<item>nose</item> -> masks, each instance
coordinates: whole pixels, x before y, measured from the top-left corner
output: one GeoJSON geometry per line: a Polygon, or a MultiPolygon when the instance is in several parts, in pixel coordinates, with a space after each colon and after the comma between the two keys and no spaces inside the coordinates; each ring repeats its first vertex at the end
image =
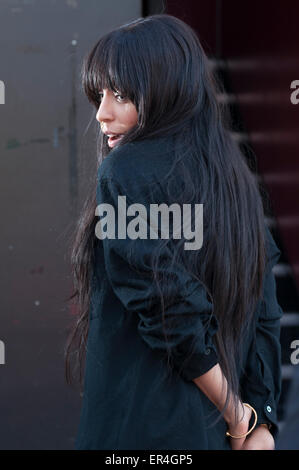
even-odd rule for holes
{"type": "Polygon", "coordinates": [[[96,118],[99,123],[113,120],[113,113],[112,104],[110,99],[108,95],[102,97],[101,103],[98,109],[96,116],[96,118]]]}

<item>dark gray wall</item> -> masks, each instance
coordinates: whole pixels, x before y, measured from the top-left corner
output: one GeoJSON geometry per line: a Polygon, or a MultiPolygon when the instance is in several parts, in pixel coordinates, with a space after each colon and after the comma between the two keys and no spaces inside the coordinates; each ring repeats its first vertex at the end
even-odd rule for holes
{"type": "Polygon", "coordinates": [[[2,195],[0,201],[1,221],[1,300],[0,339],[5,345],[5,364],[0,364],[0,449],[73,449],[81,405],[79,392],[68,387],[65,382],[63,352],[71,316],[64,300],[71,292],[67,240],[85,195],[88,176],[95,166],[94,135],[94,123],[85,131],[90,119],[95,123],[94,112],[80,89],[79,74],[82,59],[100,35],[116,26],[141,16],[141,0],[0,0],[0,79],[5,85],[5,104],[0,104],[0,171],[2,195]]]}

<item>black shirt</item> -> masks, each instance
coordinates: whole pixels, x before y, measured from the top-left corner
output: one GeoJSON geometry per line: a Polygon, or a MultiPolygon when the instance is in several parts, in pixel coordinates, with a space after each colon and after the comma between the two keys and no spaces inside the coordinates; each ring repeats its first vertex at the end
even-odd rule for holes
{"type": "MultiPolygon", "coordinates": [[[[171,290],[175,301],[165,309],[166,321],[176,320],[178,334],[172,335],[172,349],[174,360],[174,371],[169,376],[165,358],[166,349],[159,305],[160,297],[150,279],[150,259],[157,240],[118,238],[113,239],[96,240],[95,257],[95,269],[93,278],[83,400],[78,432],[75,448],[115,450],[136,449],[176,449],[185,450],[208,449],[230,449],[229,438],[225,436],[227,427],[223,417],[213,426],[219,412],[192,380],[206,372],[219,361],[213,338],[217,330],[217,321],[213,314],[213,306],[204,285],[192,277],[178,263],[171,267],[167,264],[170,254],[167,244],[161,255],[166,260],[165,269],[171,269],[173,283],[171,290]],[[191,343],[196,350],[189,358],[191,343]],[[138,272],[131,267],[132,257],[138,272]]],[[[276,411],[281,388],[280,353],[280,318],[283,313],[277,301],[275,280],[272,269],[280,257],[280,252],[266,227],[268,260],[264,286],[264,295],[256,309],[256,334],[247,338],[243,363],[245,371],[240,378],[243,401],[252,405],[258,413],[258,421],[272,423],[272,431],[275,436],[278,429],[276,411]]],[[[126,196],[126,204],[139,203],[148,208],[151,203],[166,203],[163,179],[171,165],[171,138],[163,137],[129,143],[112,150],[98,168],[97,204],[109,203],[117,213],[119,195],[126,196]]]]}

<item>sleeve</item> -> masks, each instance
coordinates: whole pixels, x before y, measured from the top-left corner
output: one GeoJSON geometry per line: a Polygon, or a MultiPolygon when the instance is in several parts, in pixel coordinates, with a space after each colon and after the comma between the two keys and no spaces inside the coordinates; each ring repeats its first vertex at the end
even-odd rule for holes
{"type": "MultiPolygon", "coordinates": [[[[213,305],[204,284],[189,274],[180,263],[172,263],[171,249],[165,242],[159,254],[158,278],[168,281],[160,283],[164,302],[164,324],[162,320],[161,298],[152,274],[151,259],[153,251],[160,247],[161,240],[150,237],[133,239],[127,235],[120,237],[118,229],[123,232],[127,208],[119,205],[119,196],[126,196],[126,204],[134,198],[145,207],[148,207],[149,199],[140,189],[133,195],[134,187],[126,191],[120,187],[119,182],[110,177],[106,178],[101,177],[98,181],[97,190],[97,215],[99,205],[108,204],[114,208],[115,214],[115,237],[103,235],[108,225],[102,217],[95,228],[101,239],[103,244],[105,266],[108,278],[114,292],[126,310],[135,314],[138,319],[138,333],[150,349],[161,352],[164,356],[167,346],[171,350],[172,366],[185,380],[189,381],[203,374],[218,363],[218,356],[213,342],[213,338],[219,326],[213,313],[213,305]],[[168,339],[168,346],[165,341],[165,332],[168,339]]],[[[146,229],[148,224],[146,219],[144,223],[146,229]]]]}
{"type": "Polygon", "coordinates": [[[256,334],[250,346],[245,367],[245,372],[241,381],[242,399],[250,404],[256,409],[258,416],[258,423],[267,423],[271,425],[270,429],[274,437],[277,437],[278,429],[277,408],[281,390],[281,356],[280,333],[280,322],[283,312],[277,300],[276,289],[276,283],[272,268],[279,260],[281,253],[276,245],[268,228],[266,226],[266,241],[267,261],[263,287],[263,296],[260,302],[257,310],[258,314],[256,326],[256,334]]]}

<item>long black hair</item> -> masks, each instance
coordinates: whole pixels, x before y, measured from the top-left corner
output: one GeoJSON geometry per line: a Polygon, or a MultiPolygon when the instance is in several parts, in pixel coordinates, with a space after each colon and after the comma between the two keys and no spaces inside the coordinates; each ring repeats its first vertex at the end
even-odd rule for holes
{"type": "MultiPolygon", "coordinates": [[[[204,242],[201,250],[185,252],[182,260],[191,274],[205,284],[213,305],[213,311],[219,325],[215,340],[221,367],[228,383],[228,389],[237,399],[240,395],[237,358],[239,358],[243,336],[250,326],[257,303],[262,294],[262,283],[265,267],[265,232],[263,203],[257,181],[238,145],[231,135],[231,118],[225,107],[217,97],[222,93],[222,86],[215,77],[195,31],[178,18],[165,14],[159,14],[135,20],[112,31],[100,38],[84,61],[82,71],[83,87],[89,101],[98,109],[101,101],[99,93],[104,88],[118,91],[133,102],[138,112],[138,123],[125,135],[120,145],[133,141],[168,135],[172,135],[175,143],[173,155],[173,173],[180,176],[185,183],[178,202],[184,203],[196,200],[204,205],[204,242]]],[[[71,358],[75,358],[75,366],[79,364],[80,382],[88,332],[91,279],[94,263],[96,188],[96,176],[78,224],[71,257],[74,279],[74,292],[72,296],[77,301],[78,315],[66,347],[66,380],[72,383],[71,358]]],[[[98,166],[108,154],[107,136],[102,133],[99,126],[98,166]]],[[[158,255],[153,262],[153,273],[157,268],[159,259],[158,255]]],[[[165,299],[161,298],[162,308],[165,299]]]]}

